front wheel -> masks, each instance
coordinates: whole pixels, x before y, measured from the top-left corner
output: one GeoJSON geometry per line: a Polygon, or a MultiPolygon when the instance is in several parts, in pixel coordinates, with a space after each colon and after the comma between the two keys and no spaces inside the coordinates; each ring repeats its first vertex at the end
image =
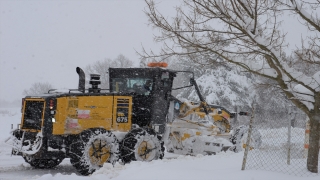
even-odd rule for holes
{"type": "Polygon", "coordinates": [[[165,151],[163,140],[162,142],[161,137],[156,134],[153,130],[149,129],[136,128],[127,133],[121,144],[121,158],[124,163],[128,163],[132,161],[150,161],[158,159],[162,159],[164,155],[164,149],[165,151]]]}

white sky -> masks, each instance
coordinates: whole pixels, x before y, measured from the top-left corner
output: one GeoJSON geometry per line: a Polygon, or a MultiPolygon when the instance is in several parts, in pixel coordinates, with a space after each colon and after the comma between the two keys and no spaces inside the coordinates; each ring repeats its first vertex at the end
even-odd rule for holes
{"type": "MultiPolygon", "coordinates": [[[[147,18],[143,11],[147,4],[142,0],[109,0],[97,1],[81,0],[77,1],[73,0],[65,1],[60,0],[56,1],[18,1],[0,0],[0,99],[11,100],[22,98],[22,90],[30,88],[31,84],[37,82],[48,82],[56,88],[77,88],[78,78],[75,69],[78,66],[83,68],[87,65],[96,61],[108,58],[114,59],[121,53],[130,59],[138,62],[139,58],[134,49],[141,51],[141,43],[147,48],[157,49],[157,47],[153,41],[153,35],[156,31],[147,25],[147,18]]],[[[170,11],[174,12],[172,7],[177,1],[162,0],[160,5],[164,7],[162,12],[170,11]]]]}
{"type": "MultiPolygon", "coordinates": [[[[143,11],[146,6],[144,0],[76,0],[70,0],[64,1],[60,0],[50,1],[30,0],[26,1],[10,0],[0,0],[0,99],[11,101],[22,98],[22,93],[24,89],[29,89],[32,83],[39,82],[47,82],[51,84],[56,88],[77,88],[78,78],[75,69],[78,66],[82,68],[91,63],[108,58],[114,59],[121,53],[125,56],[134,61],[138,62],[139,58],[134,49],[141,51],[141,45],[149,49],[156,51],[161,47],[153,42],[153,34],[158,32],[147,25],[147,18],[143,11]]],[[[181,0],[157,0],[161,13],[167,17],[175,16],[174,6],[180,4],[181,0]]],[[[301,31],[294,25],[297,21],[289,22],[287,28],[297,33],[288,33],[289,39],[300,43],[301,31]]],[[[291,17],[291,21],[296,18],[291,17]]]]}

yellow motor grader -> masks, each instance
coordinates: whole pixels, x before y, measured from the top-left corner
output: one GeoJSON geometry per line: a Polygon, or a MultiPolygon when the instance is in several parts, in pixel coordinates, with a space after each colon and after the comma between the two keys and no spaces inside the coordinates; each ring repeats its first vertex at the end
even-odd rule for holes
{"type": "Polygon", "coordinates": [[[64,91],[53,89],[44,94],[31,95],[23,98],[21,121],[20,127],[12,131],[12,136],[5,141],[12,146],[12,154],[22,156],[28,164],[36,168],[52,168],[60,164],[63,159],[70,158],[70,162],[81,175],[89,175],[106,163],[114,163],[118,161],[125,163],[132,161],[148,161],[164,158],[165,143],[169,152],[183,151],[187,154],[204,153],[211,154],[237,144],[244,134],[237,130],[233,137],[230,132],[230,119],[233,114],[221,107],[209,105],[205,102],[200,93],[192,72],[191,85],[185,87],[195,86],[201,101],[199,104],[188,102],[182,102],[171,95],[174,79],[179,71],[170,70],[163,67],[164,63],[154,63],[150,66],[161,66],[146,68],[109,68],[109,89],[99,89],[100,75],[91,74],[89,83],[92,87],[85,90],[85,74],[81,68],[77,67],[76,71],[79,76],[79,82],[78,89],[71,89],[64,91]],[[227,139],[232,136],[231,144],[227,139]],[[148,88],[144,84],[149,84],[148,88]]]}

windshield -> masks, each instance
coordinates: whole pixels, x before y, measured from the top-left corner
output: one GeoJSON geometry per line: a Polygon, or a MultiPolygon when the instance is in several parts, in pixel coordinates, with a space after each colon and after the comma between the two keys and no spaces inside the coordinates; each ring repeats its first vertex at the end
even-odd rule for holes
{"type": "Polygon", "coordinates": [[[112,81],[111,85],[111,91],[119,93],[119,92],[124,93],[134,93],[144,95],[148,95],[151,93],[153,85],[153,83],[152,79],[148,78],[114,78],[110,80],[112,81]]]}

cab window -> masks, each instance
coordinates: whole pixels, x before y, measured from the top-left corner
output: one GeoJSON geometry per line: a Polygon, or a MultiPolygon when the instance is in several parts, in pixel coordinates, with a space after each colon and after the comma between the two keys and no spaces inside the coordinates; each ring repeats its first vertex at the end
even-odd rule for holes
{"type": "Polygon", "coordinates": [[[112,83],[111,84],[112,87],[111,88],[113,92],[122,93],[134,93],[144,95],[148,95],[151,93],[153,85],[153,82],[151,78],[115,78],[111,79],[112,83]]]}

